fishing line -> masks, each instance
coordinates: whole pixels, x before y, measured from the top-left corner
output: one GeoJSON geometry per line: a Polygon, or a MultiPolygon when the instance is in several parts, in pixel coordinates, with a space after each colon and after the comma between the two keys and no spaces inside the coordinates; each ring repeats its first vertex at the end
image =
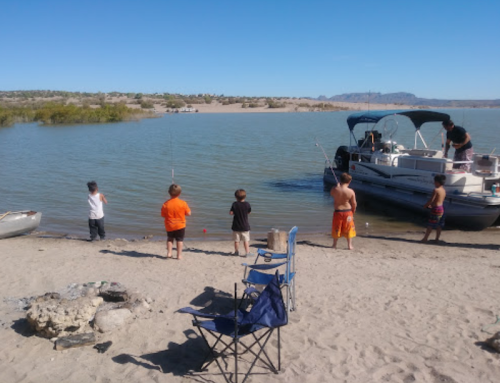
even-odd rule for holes
{"type": "MultiPolygon", "coordinates": [[[[338,184],[339,184],[338,178],[337,177],[333,169],[332,164],[323,147],[318,141],[317,137],[312,130],[311,125],[310,123],[307,123],[311,121],[311,119],[307,117],[309,117],[310,116],[308,116],[304,115],[299,117],[304,121],[307,120],[306,125],[308,126],[309,131],[314,137],[315,146],[320,148],[327,162],[328,166],[331,171],[333,176],[338,184]]],[[[309,112],[296,112],[300,114],[305,113],[313,113],[308,111],[309,112]]]]}
{"type": "Polygon", "coordinates": [[[320,145],[316,138],[315,136],[315,146],[320,148],[322,151],[327,161],[327,163],[338,185],[339,183],[338,179],[337,177],[332,167],[332,166],[331,162],[326,153],[324,149],[321,144],[320,145]]]}
{"type": "Polygon", "coordinates": [[[173,154],[172,135],[172,130],[170,124],[169,127],[170,145],[170,156],[171,172],[172,184],[174,184],[174,163],[173,154]]]}
{"type": "MultiPolygon", "coordinates": [[[[311,134],[314,138],[315,146],[320,148],[326,160],[327,165],[331,172],[337,184],[340,184],[332,165],[332,162],[326,153],[326,152],[323,147],[319,142],[317,138],[317,135],[313,131],[311,127],[311,124],[307,124],[308,127],[311,134]]],[[[300,116],[302,120],[311,120],[310,116],[312,115],[308,114],[312,112],[297,112],[300,113],[305,113],[309,115],[300,116]]],[[[327,112],[322,112],[325,113],[327,112]]]]}
{"type": "Polygon", "coordinates": [[[440,129],[439,129],[435,136],[429,141],[428,147],[431,148],[434,142],[439,135],[441,135],[442,142],[441,147],[441,149],[444,149],[444,142],[443,131],[440,129]]]}

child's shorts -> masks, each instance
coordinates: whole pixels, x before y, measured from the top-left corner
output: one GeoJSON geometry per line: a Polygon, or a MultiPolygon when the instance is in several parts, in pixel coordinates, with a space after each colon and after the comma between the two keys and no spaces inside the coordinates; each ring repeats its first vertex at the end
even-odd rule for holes
{"type": "Polygon", "coordinates": [[[183,241],[185,234],[185,228],[177,230],[168,232],[167,231],[167,235],[169,240],[175,240],[181,242],[183,241]]]}
{"type": "Polygon", "coordinates": [[[335,210],[333,217],[332,224],[332,237],[335,239],[342,237],[349,239],[355,237],[356,234],[352,211],[349,209],[344,210],[335,210]]]}
{"type": "Polygon", "coordinates": [[[241,232],[233,231],[233,238],[235,242],[239,242],[243,240],[245,242],[249,242],[250,240],[250,233],[249,231],[241,232]]]}
{"type": "Polygon", "coordinates": [[[432,208],[429,218],[427,227],[429,227],[433,229],[437,229],[438,227],[443,228],[445,223],[445,218],[444,207],[442,206],[437,206],[432,208]]]}

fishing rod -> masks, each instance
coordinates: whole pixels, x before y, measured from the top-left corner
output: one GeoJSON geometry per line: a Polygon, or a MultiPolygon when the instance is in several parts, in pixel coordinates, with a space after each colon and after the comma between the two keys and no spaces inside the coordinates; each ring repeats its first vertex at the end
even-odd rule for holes
{"type": "Polygon", "coordinates": [[[173,154],[172,135],[172,130],[170,124],[169,127],[170,145],[170,154],[171,172],[172,184],[174,184],[174,165],[173,154]]]}
{"type": "Polygon", "coordinates": [[[315,146],[320,148],[322,150],[323,154],[327,161],[327,163],[337,183],[338,185],[339,183],[338,179],[337,177],[332,167],[332,166],[331,162],[322,146],[315,137],[315,146]]]}

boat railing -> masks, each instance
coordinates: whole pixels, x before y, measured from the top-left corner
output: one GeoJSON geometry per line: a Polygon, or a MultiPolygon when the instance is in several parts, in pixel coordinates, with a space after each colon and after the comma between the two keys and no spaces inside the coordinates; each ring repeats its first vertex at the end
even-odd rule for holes
{"type": "MultiPolygon", "coordinates": [[[[397,156],[391,160],[391,166],[396,167],[427,171],[444,173],[453,169],[454,164],[472,164],[474,161],[454,161],[444,158],[432,158],[407,155],[409,156],[397,156]],[[419,164],[424,163],[428,163],[428,165],[419,167],[419,164]],[[394,163],[398,161],[397,165],[394,163]]],[[[470,173],[470,170],[465,172],[470,173]]]]}

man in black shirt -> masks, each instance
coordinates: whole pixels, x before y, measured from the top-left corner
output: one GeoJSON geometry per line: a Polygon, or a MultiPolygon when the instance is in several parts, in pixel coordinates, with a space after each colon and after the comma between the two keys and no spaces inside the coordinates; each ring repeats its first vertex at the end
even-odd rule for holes
{"type": "MultiPolygon", "coordinates": [[[[450,147],[451,141],[453,146],[455,150],[453,161],[472,161],[473,153],[472,143],[470,136],[464,128],[459,126],[455,126],[452,120],[442,121],[443,128],[447,131],[447,138],[445,150],[444,157],[447,158],[450,147]]],[[[460,164],[454,164],[452,168],[458,169],[462,169],[470,172],[470,163],[462,163],[460,164]]]]}

